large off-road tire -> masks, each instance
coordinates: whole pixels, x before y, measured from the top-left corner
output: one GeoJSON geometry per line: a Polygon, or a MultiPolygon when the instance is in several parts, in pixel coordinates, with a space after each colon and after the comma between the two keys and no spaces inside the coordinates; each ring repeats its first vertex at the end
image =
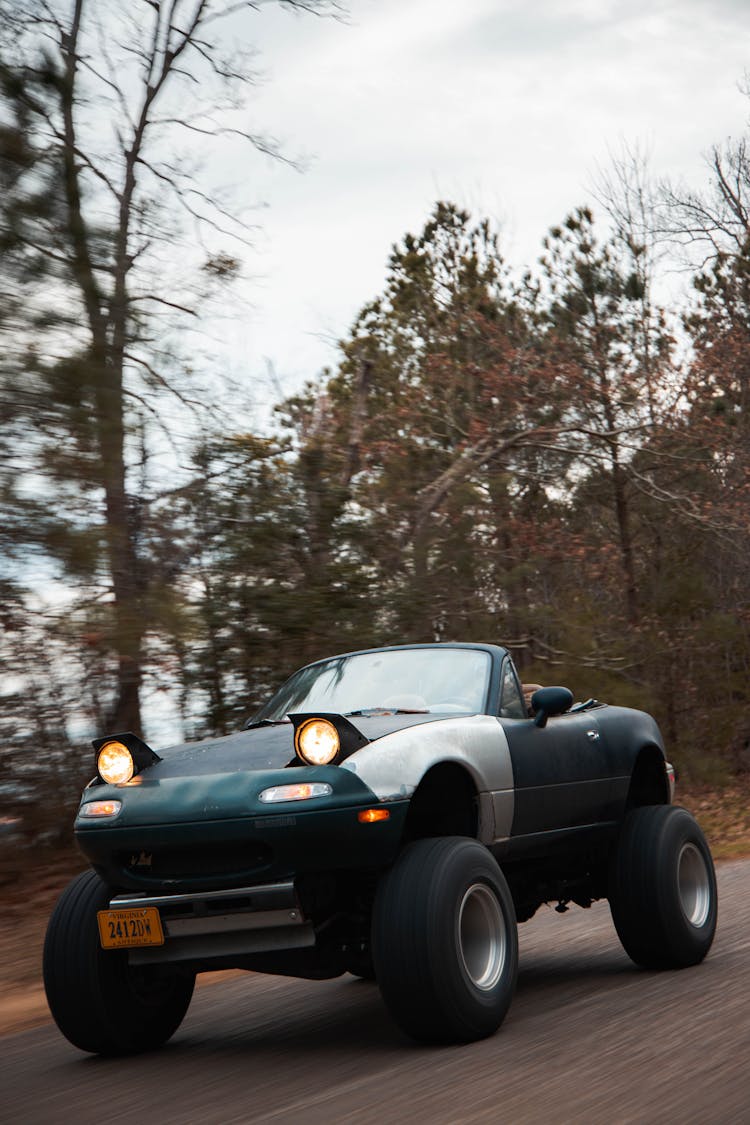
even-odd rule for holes
{"type": "Polygon", "coordinates": [[[615,927],[625,950],[636,964],[649,969],[674,969],[696,965],[706,956],[712,944],[717,920],[717,891],[714,867],[708,845],[699,826],[687,811],[679,807],[659,805],[636,808],[627,815],[615,851],[610,871],[609,901],[615,927]]]}
{"type": "Polygon", "coordinates": [[[47,928],[43,959],[44,984],[51,1012],[60,1030],[71,1043],[82,1050],[103,1055],[115,1055],[141,1052],[160,1046],[170,1038],[182,1021],[189,1005],[194,985],[194,974],[170,975],[164,969],[154,966],[139,968],[129,966],[127,952],[122,950],[103,950],[100,946],[96,915],[98,910],[108,908],[110,893],[94,871],[87,871],[76,877],[68,886],[58,901],[47,928]]]}
{"type": "Polygon", "coordinates": [[[373,959],[376,977],[388,1010],[402,1029],[416,1039],[429,1042],[466,1042],[489,1036],[499,1027],[511,1003],[517,976],[518,954],[517,925],[512,897],[500,868],[485,847],[468,837],[426,838],[409,844],[379,884],[373,912],[373,959]]]}

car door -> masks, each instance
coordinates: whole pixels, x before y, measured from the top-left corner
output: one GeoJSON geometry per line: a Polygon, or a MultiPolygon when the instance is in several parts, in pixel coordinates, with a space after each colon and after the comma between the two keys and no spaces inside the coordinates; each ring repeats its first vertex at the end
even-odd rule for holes
{"type": "Polygon", "coordinates": [[[515,785],[514,817],[511,833],[512,837],[567,831],[586,825],[595,825],[614,820],[619,789],[617,763],[600,728],[595,710],[569,712],[548,719],[544,727],[536,726],[533,719],[516,720],[500,718],[509,746],[515,785]]]}

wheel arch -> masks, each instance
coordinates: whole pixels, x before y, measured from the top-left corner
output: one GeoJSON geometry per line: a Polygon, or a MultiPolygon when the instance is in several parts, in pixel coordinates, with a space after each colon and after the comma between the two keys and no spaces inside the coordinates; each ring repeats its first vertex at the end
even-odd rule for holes
{"type": "Polygon", "coordinates": [[[661,748],[652,742],[641,747],[637,753],[631,776],[626,805],[627,810],[647,805],[669,804],[671,799],[664,754],[661,748]]]}
{"type": "Polygon", "coordinates": [[[404,843],[421,838],[444,836],[464,836],[476,839],[479,831],[479,796],[475,780],[471,773],[463,764],[449,760],[443,760],[430,767],[423,775],[411,799],[404,830],[404,843]]]}

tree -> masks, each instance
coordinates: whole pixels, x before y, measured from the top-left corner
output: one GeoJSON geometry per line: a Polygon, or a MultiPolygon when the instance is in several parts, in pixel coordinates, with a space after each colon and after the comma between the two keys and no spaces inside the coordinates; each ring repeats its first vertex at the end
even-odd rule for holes
{"type": "Polygon", "coordinates": [[[244,432],[202,445],[196,452],[195,479],[174,498],[173,524],[185,527],[191,558],[184,602],[190,613],[180,677],[190,702],[189,728],[224,733],[236,728],[298,666],[336,651],[380,642],[367,550],[360,534],[361,524],[347,507],[347,481],[341,477],[342,465],[299,399],[284,406],[288,434],[267,438],[244,432]]]}
{"type": "Polygon", "coordinates": [[[536,290],[529,278],[513,285],[489,222],[477,222],[453,204],[440,202],[418,235],[407,235],[392,251],[383,293],[363,308],[342,346],[341,366],[319,387],[311,389],[302,405],[310,418],[318,410],[319,447],[347,485],[344,510],[359,516],[356,531],[381,596],[373,610],[385,637],[418,640],[498,633],[500,616],[505,637],[525,628],[530,541],[530,510],[544,511],[547,480],[563,472],[567,455],[555,446],[567,428],[568,370],[555,361],[536,322],[536,290]]]}
{"type": "MultiPolygon", "coordinates": [[[[244,124],[246,95],[253,78],[246,49],[237,51],[256,3],[142,0],[132,5],[46,0],[42,4],[14,2],[3,5],[2,16],[9,40],[0,64],[3,123],[0,133],[0,166],[5,192],[0,210],[0,254],[16,300],[5,307],[7,346],[0,370],[6,423],[30,435],[3,485],[4,501],[24,516],[25,533],[59,561],[70,579],[109,588],[110,615],[103,643],[114,658],[114,691],[107,721],[110,728],[140,730],[145,637],[157,618],[155,589],[165,578],[154,570],[159,523],[149,469],[157,444],[171,435],[161,416],[165,394],[187,412],[199,407],[186,371],[171,355],[170,327],[177,321],[195,321],[206,298],[240,269],[233,247],[249,240],[250,230],[241,212],[196,167],[193,152],[181,146],[181,135],[211,158],[222,144],[279,155],[276,145],[244,124]]],[[[291,10],[319,13],[336,9],[328,0],[281,0],[291,10]]]]}
{"type": "MultiPolygon", "coordinates": [[[[661,186],[661,211],[655,222],[657,235],[676,243],[684,249],[689,262],[703,268],[718,258],[742,254],[750,233],[750,150],[747,136],[736,141],[728,140],[723,144],[712,146],[707,161],[710,174],[708,184],[700,191],[666,181],[661,186]]],[[[750,97],[750,89],[746,88],[745,93],[750,97]]]]}
{"type": "Polygon", "coordinates": [[[640,264],[645,247],[633,240],[598,242],[590,209],[580,208],[550,234],[543,263],[549,286],[549,319],[563,354],[578,367],[580,399],[577,409],[580,435],[585,438],[579,453],[590,466],[595,464],[611,495],[612,529],[618,547],[624,591],[623,602],[629,624],[637,625],[640,614],[631,499],[631,467],[633,451],[642,443],[644,433],[655,425],[657,400],[664,410],[669,383],[665,376],[670,361],[671,341],[662,316],[648,301],[649,277],[640,264]]]}

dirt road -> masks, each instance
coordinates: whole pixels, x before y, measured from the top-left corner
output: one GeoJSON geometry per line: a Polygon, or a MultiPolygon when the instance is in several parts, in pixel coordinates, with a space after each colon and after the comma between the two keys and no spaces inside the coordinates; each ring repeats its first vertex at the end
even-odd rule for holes
{"type": "Polygon", "coordinates": [[[376,986],[347,978],[321,984],[247,975],[198,990],[183,1026],[168,1046],[156,1054],[125,1060],[99,1060],[79,1054],[50,1026],[3,1038],[0,1054],[0,1121],[29,1125],[64,1121],[153,1125],[176,1123],[303,1122],[413,1123],[540,1122],[750,1123],[750,861],[735,861],[719,866],[720,918],[717,939],[709,959],[697,969],[660,974],[635,970],[617,943],[606,903],[560,916],[546,908],[521,928],[521,970],[516,998],[502,1030],[489,1040],[459,1048],[422,1049],[402,1037],[385,1015],[376,986]]]}

